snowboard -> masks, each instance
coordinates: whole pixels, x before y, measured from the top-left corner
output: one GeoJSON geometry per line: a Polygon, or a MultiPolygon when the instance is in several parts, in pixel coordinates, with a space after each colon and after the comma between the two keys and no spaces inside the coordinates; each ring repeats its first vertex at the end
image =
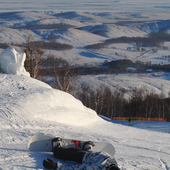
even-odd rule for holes
{"type": "MultiPolygon", "coordinates": [[[[57,137],[44,135],[38,134],[36,134],[29,139],[28,144],[28,149],[31,151],[48,152],[52,152],[52,140],[57,137]]],[[[109,143],[105,142],[98,142],[92,141],[94,145],[91,150],[91,151],[95,152],[99,152],[103,151],[106,152],[112,156],[115,154],[115,149],[113,145],[109,143]]],[[[62,147],[67,148],[75,148],[82,149],[83,146],[86,141],[77,140],[73,139],[68,139],[62,138],[62,147]]]]}

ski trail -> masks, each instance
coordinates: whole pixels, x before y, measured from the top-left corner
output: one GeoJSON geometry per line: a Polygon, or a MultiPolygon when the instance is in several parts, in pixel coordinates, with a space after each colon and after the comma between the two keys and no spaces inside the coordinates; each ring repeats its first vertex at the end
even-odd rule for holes
{"type": "MultiPolygon", "coordinates": [[[[165,169],[163,170],[169,170],[170,168],[168,168],[168,166],[166,162],[166,160],[165,162],[163,158],[161,158],[160,154],[162,149],[163,148],[170,147],[170,145],[164,145],[166,146],[161,146],[158,150],[160,153],[158,154],[158,158],[161,163],[163,168],[165,169]]],[[[168,153],[167,152],[167,154],[168,154],[168,153]]]]}

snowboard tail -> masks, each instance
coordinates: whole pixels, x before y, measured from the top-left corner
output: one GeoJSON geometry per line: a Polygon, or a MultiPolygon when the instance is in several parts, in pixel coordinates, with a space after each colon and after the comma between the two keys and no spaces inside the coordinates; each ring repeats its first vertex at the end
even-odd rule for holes
{"type": "MultiPolygon", "coordinates": [[[[52,140],[57,137],[44,135],[39,134],[35,134],[37,135],[32,136],[29,141],[28,144],[28,149],[31,151],[50,152],[52,152],[52,140]]],[[[95,152],[99,152],[103,151],[108,153],[113,156],[115,153],[115,149],[113,145],[109,143],[105,142],[98,142],[92,141],[92,142],[94,145],[91,150],[91,151],[95,152]]],[[[66,139],[62,138],[62,147],[67,148],[74,148],[83,149],[83,144],[88,141],[85,141],[70,139],[66,139]]]]}

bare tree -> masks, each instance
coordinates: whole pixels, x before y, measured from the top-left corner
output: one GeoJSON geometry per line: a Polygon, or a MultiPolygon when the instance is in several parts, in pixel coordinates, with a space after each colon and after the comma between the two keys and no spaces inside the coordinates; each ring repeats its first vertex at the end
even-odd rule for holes
{"type": "Polygon", "coordinates": [[[92,108],[94,107],[90,106],[93,104],[90,102],[89,103],[90,95],[94,93],[94,91],[93,93],[90,89],[90,86],[88,86],[83,84],[81,88],[81,92],[78,97],[79,97],[79,98],[85,106],[92,108]]]}
{"type": "Polygon", "coordinates": [[[94,101],[95,101],[95,111],[99,114],[101,114],[104,106],[104,99],[105,99],[103,86],[101,85],[99,89],[96,90],[94,101]]]}
{"type": "Polygon", "coordinates": [[[38,44],[38,45],[33,42],[35,41],[31,41],[31,36],[30,36],[26,38],[26,42],[24,46],[23,44],[23,48],[26,55],[25,67],[26,69],[30,74],[30,76],[36,79],[41,79],[40,69],[44,60],[45,60],[45,57],[43,56],[45,52],[45,50],[43,48],[43,44],[38,44]]]}
{"type": "Polygon", "coordinates": [[[162,91],[159,97],[161,99],[162,111],[162,118],[165,119],[165,96],[162,91]]]}
{"type": "Polygon", "coordinates": [[[55,83],[57,87],[58,88],[63,91],[73,94],[74,92],[72,88],[73,85],[79,74],[79,71],[75,69],[76,68],[70,66],[68,62],[60,63],[58,63],[58,58],[53,58],[55,57],[51,58],[52,69],[55,77],[55,83]]]}

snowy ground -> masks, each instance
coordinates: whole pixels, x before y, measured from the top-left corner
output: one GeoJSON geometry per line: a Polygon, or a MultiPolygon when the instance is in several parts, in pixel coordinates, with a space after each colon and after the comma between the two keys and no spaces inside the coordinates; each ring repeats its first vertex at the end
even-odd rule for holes
{"type": "MultiPolygon", "coordinates": [[[[127,170],[170,170],[170,149],[169,138],[170,140],[169,122],[134,122],[132,127],[128,127],[128,122],[120,121],[112,121],[103,119],[97,116],[95,112],[86,108],[78,101],[70,95],[53,89],[46,84],[26,76],[0,74],[0,132],[1,136],[0,141],[0,169],[4,170],[15,169],[13,170],[43,169],[42,161],[48,157],[52,158],[57,162],[58,160],[53,158],[51,153],[30,152],[27,148],[27,143],[30,137],[37,133],[46,134],[69,138],[109,142],[115,146],[116,152],[115,157],[119,164],[127,170]]],[[[136,51],[130,53],[126,48],[135,44],[116,44],[105,49],[96,52],[92,51],[87,51],[82,47],[94,43],[98,43],[108,38],[123,36],[146,36],[152,31],[157,31],[163,27],[169,31],[169,12],[170,4],[169,0],[142,1],[132,0],[127,1],[123,0],[114,1],[108,0],[106,2],[95,0],[90,2],[86,0],[82,2],[78,0],[67,0],[57,1],[51,0],[47,1],[43,0],[39,1],[35,0],[23,1],[19,0],[11,1],[0,0],[0,12],[13,12],[11,13],[0,13],[0,41],[9,43],[13,42],[18,43],[23,43],[28,35],[32,34],[35,40],[45,40],[51,32],[61,37],[56,42],[73,44],[74,48],[70,51],[51,51],[57,56],[63,57],[72,63],[81,64],[98,64],[106,60],[129,58],[133,60],[139,59],[145,61],[151,61],[155,63],[168,63],[169,61],[162,56],[169,55],[169,50],[158,49],[157,53],[152,53],[151,49],[147,49],[149,52],[144,55],[136,51]],[[17,26],[15,27],[24,26],[28,23],[45,24],[61,23],[59,22],[72,25],[74,27],[63,31],[53,30],[40,30],[14,29],[9,27],[17,26]],[[90,32],[89,27],[94,31],[100,29],[106,33],[104,36],[97,35],[90,32]],[[126,24],[124,26],[115,24],[117,21],[130,21],[130,25],[126,24]],[[13,11],[28,11],[14,14],[13,11]],[[59,11],[77,11],[69,13],[59,11]],[[82,27],[82,30],[77,30],[76,27],[82,27]],[[80,54],[86,54],[85,56],[80,54]]],[[[158,90],[163,89],[168,92],[169,74],[164,73],[159,76],[147,75],[147,77],[154,76],[156,81],[154,83],[154,78],[146,82],[146,78],[136,76],[133,81],[138,81],[140,85],[142,78],[144,84],[152,85],[158,90]],[[162,85],[165,85],[165,89],[162,85]]],[[[99,75],[90,78],[100,80],[105,78],[105,83],[110,84],[114,82],[104,76],[99,75]]],[[[118,83],[128,84],[126,80],[127,75],[124,75],[125,79],[115,76],[118,83]]],[[[170,43],[166,43],[166,47],[170,47],[170,43]]],[[[91,84],[97,84],[93,79],[91,84]]],[[[4,50],[0,48],[0,53],[4,50]]]]}
{"type": "Polygon", "coordinates": [[[80,76],[76,81],[76,82],[77,89],[80,89],[81,85],[84,84],[88,86],[95,91],[96,88],[100,89],[100,86],[103,85],[108,87],[113,91],[117,89],[118,88],[123,89],[126,91],[125,94],[127,98],[131,92],[130,91],[135,88],[145,88],[154,92],[157,94],[161,94],[161,91],[167,97],[169,96],[170,88],[170,73],[166,72],[156,72],[154,73],[146,73],[136,74],[132,73],[126,74],[113,74],[107,75],[103,74],[97,75],[92,75],[80,76]]]}
{"type": "Polygon", "coordinates": [[[27,142],[31,136],[37,133],[53,135],[62,137],[87,140],[104,141],[109,142],[115,146],[116,152],[115,157],[121,166],[122,166],[127,170],[166,170],[170,169],[170,147],[169,140],[170,138],[169,123],[151,122],[133,122],[134,126],[129,128],[127,122],[105,120],[99,117],[91,110],[87,109],[78,101],[68,94],[52,89],[47,85],[41,82],[26,76],[1,74],[0,77],[0,94],[1,98],[0,111],[0,119],[1,125],[0,132],[1,136],[0,143],[0,168],[4,170],[13,169],[21,170],[32,169],[43,169],[42,161],[48,157],[53,158],[56,162],[57,160],[52,157],[51,153],[30,152],[27,148],[27,142]]]}

